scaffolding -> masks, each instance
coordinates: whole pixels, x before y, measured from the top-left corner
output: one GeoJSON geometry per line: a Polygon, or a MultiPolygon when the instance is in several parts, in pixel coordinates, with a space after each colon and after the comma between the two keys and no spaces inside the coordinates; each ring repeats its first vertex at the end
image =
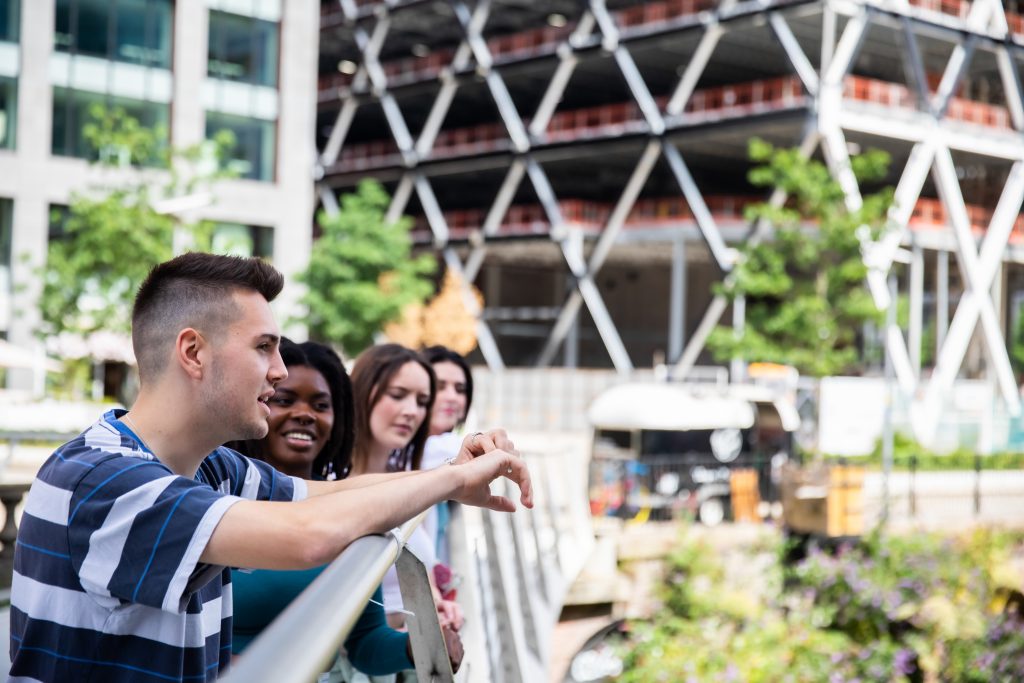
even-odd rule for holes
{"type": "MultiPolygon", "coordinates": [[[[695,262],[702,258],[713,281],[730,277],[736,242],[766,239],[769,226],[744,222],[743,207],[754,201],[786,202],[779,191],[764,197],[746,182],[745,140],[755,135],[824,159],[854,209],[862,197],[849,162],[850,152],[870,145],[890,151],[895,200],[881,239],[862,245],[872,294],[880,310],[892,306],[886,278],[898,268],[911,306],[907,333],[894,324],[881,332],[903,395],[916,398],[915,418],[921,434],[935,429],[946,396],[968,357],[992,380],[1010,414],[1020,412],[1020,395],[1007,351],[1007,329],[1017,315],[1010,302],[1024,235],[1024,111],[1019,74],[1024,54],[1024,21],[1014,4],[988,0],[707,0],[531,2],[492,0],[435,2],[326,0],[322,3],[319,196],[326,211],[337,210],[336,195],[364,176],[377,177],[393,190],[389,216],[414,215],[418,242],[432,245],[466,284],[490,277],[486,266],[511,244],[555,246],[571,285],[557,300],[536,301],[536,309],[558,309],[529,357],[539,366],[552,365],[561,349],[568,365],[577,361],[582,326],[592,328],[615,369],[628,374],[637,364],[637,344],[626,344],[614,317],[630,316],[629,301],[659,302],[659,297],[639,290],[611,310],[609,286],[598,278],[628,243],[645,243],[653,261],[666,260],[667,356],[679,378],[698,361],[708,334],[730,308],[721,295],[703,297],[701,316],[691,317],[695,262]],[[935,363],[928,382],[922,382],[922,343],[926,316],[934,327],[935,363]],[[933,284],[926,297],[926,272],[933,284]]],[[[503,368],[510,343],[495,332],[467,288],[466,305],[477,313],[480,349],[490,368],[503,368]]],[[[732,306],[732,324],[743,325],[742,306],[732,306]]],[[[510,311],[508,303],[488,299],[488,304],[510,311]]]]}

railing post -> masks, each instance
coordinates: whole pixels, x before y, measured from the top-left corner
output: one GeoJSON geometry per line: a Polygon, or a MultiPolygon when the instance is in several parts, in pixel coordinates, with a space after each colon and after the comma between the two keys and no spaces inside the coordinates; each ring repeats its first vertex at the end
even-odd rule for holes
{"type": "Polygon", "coordinates": [[[979,453],[975,453],[974,460],[975,477],[974,494],[974,513],[976,517],[980,515],[981,505],[981,456],[979,453]]]}
{"type": "Polygon", "coordinates": [[[453,683],[454,677],[441,630],[429,581],[424,563],[406,546],[400,553],[396,563],[400,588],[405,609],[413,613],[406,621],[417,675],[418,683],[453,683]]]}
{"type": "Polygon", "coordinates": [[[12,583],[15,546],[18,530],[15,518],[15,510],[30,487],[29,483],[13,483],[9,484],[0,484],[0,499],[5,511],[5,522],[0,534],[0,541],[3,545],[0,549],[0,588],[9,588],[12,583]]]}
{"type": "Polygon", "coordinates": [[[511,611],[515,605],[508,600],[506,588],[511,577],[508,577],[501,556],[502,548],[495,537],[496,530],[491,511],[481,510],[486,543],[487,567],[490,579],[489,590],[491,594],[495,628],[500,644],[497,660],[492,668],[492,682],[497,683],[520,683],[525,680],[521,666],[521,643],[514,628],[511,611]]]}
{"type": "Polygon", "coordinates": [[[909,497],[910,513],[911,517],[916,519],[917,508],[916,501],[916,475],[918,460],[917,453],[910,455],[910,461],[909,484],[910,484],[909,497]]]}

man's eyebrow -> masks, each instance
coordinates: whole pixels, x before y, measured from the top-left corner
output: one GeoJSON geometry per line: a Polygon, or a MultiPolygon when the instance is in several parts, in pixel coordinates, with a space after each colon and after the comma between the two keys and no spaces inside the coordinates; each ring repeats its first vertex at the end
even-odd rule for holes
{"type": "Polygon", "coordinates": [[[269,333],[265,333],[257,336],[257,341],[260,342],[268,341],[274,344],[279,344],[281,338],[280,335],[273,334],[269,333]]]}

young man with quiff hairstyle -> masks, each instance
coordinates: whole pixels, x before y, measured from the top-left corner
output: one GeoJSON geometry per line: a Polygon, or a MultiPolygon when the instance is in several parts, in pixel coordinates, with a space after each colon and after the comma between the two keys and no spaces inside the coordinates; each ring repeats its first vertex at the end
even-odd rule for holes
{"type": "Polygon", "coordinates": [[[133,342],[140,372],[140,393],[130,412],[111,410],[82,434],[60,448],[43,464],[28,495],[17,542],[11,600],[11,681],[191,681],[216,679],[230,664],[231,610],[230,567],[301,569],[325,564],[359,536],[388,530],[444,499],[511,512],[514,503],[489,491],[489,483],[503,475],[520,485],[522,504],[533,506],[529,474],[501,429],[466,441],[455,468],[365,476],[331,482],[302,481],[220,446],[230,440],[263,438],[267,430],[267,401],[287,373],[277,349],[281,334],[268,305],[283,287],[280,274],[261,260],[187,253],[155,268],[139,290],[133,314],[133,342]]]}

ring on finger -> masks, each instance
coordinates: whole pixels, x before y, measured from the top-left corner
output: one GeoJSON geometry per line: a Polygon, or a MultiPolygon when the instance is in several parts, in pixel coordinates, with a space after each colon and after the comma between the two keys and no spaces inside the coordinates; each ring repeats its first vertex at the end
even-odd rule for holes
{"type": "Polygon", "coordinates": [[[477,447],[479,438],[484,433],[480,432],[474,432],[470,437],[470,442],[473,447],[477,447]]]}

